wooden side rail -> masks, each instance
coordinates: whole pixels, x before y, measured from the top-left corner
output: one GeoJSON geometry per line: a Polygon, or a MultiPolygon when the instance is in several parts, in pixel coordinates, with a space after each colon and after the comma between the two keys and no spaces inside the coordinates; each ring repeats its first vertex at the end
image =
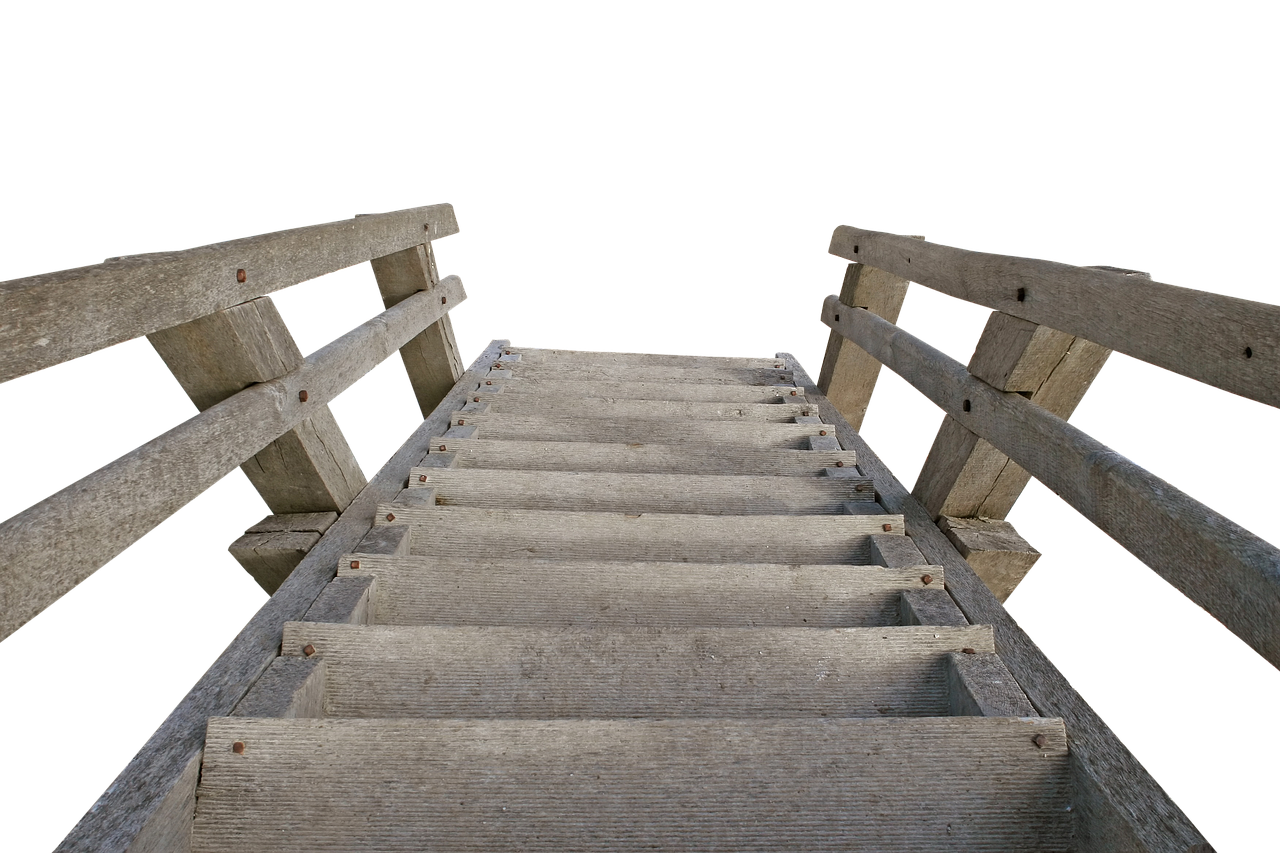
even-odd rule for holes
{"type": "Polygon", "coordinates": [[[1280,550],[1180,491],[1019,394],[1000,391],[970,374],[964,366],[894,325],[866,311],[841,304],[835,295],[825,301],[821,320],[902,376],[967,430],[983,438],[1053,490],[1096,525],[1220,621],[1275,666],[1280,665],[1280,550]]]}
{"type": "Polygon", "coordinates": [[[124,341],[181,324],[301,282],[459,232],[452,205],[441,204],[288,230],[181,251],[115,258],[97,265],[2,282],[0,288],[0,383],[124,341]]]}
{"type": "Polygon", "coordinates": [[[842,226],[835,228],[830,247],[831,254],[877,268],[959,298],[1070,334],[1256,401],[1280,407],[1280,307],[1126,276],[1123,272],[963,250],[891,234],[842,226]]]}
{"type": "Polygon", "coordinates": [[[315,352],[298,367],[275,379],[246,388],[0,525],[0,639],[4,638],[218,480],[305,419],[466,298],[460,279],[450,276],[437,289],[417,293],[315,352]]]}

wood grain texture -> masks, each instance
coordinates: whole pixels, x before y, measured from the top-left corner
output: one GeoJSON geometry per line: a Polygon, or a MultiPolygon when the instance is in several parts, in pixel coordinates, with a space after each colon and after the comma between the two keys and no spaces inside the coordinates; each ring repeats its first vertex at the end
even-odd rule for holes
{"type": "Polygon", "coordinates": [[[238,538],[227,549],[237,561],[268,594],[274,593],[310,550],[321,539],[321,534],[313,532],[271,532],[267,533],[248,533],[238,538]]]}
{"type": "MultiPolygon", "coordinates": [[[[586,419],[620,419],[719,420],[794,423],[794,419],[816,411],[813,407],[791,402],[755,403],[733,403],[702,401],[641,400],[625,398],[543,395],[531,398],[504,394],[471,406],[474,412],[481,405],[487,413],[547,417],[559,414],[586,419]]],[[[506,385],[518,385],[517,380],[506,385]]]]}
{"type": "MultiPolygon", "coordinates": [[[[449,456],[459,469],[493,468],[506,470],[656,473],[712,473],[779,476],[817,476],[824,468],[840,464],[847,469],[856,466],[856,453],[839,449],[817,452],[806,449],[745,448],[733,445],[691,445],[633,442],[627,443],[601,442],[455,439],[437,436],[432,439],[431,456],[449,456]]],[[[413,479],[429,472],[415,470],[410,474],[413,479]]]]}
{"type": "Polygon", "coordinates": [[[798,449],[807,445],[808,437],[826,429],[823,425],[749,421],[618,419],[575,418],[571,413],[565,412],[555,416],[514,415],[455,413],[452,424],[478,427],[477,437],[491,440],[569,441],[659,444],[707,444],[759,448],[798,449]]]}
{"type": "Polygon", "coordinates": [[[1057,720],[959,717],[949,718],[622,721],[288,720],[211,719],[193,847],[198,853],[341,850],[497,850],[600,851],[674,849],[725,850],[898,851],[1070,851],[1068,758],[1062,724],[1057,720]],[[247,745],[242,755],[230,750],[234,740],[247,745]]]}
{"type": "Polygon", "coordinates": [[[572,627],[702,626],[707,627],[848,627],[898,624],[898,594],[903,589],[922,588],[921,574],[932,573],[939,584],[945,576],[940,567],[890,569],[843,565],[730,564],[673,562],[464,557],[450,555],[398,557],[350,555],[360,561],[354,569],[346,559],[340,564],[339,577],[376,577],[372,620],[377,624],[572,627]]]}
{"type": "Polygon", "coordinates": [[[362,625],[370,623],[374,597],[374,579],[370,576],[336,577],[328,584],[302,618],[308,622],[362,625]]]}
{"type": "Polygon", "coordinates": [[[466,295],[456,277],[441,284],[453,296],[449,305],[441,305],[434,293],[410,298],[317,351],[298,368],[278,378],[245,389],[1,524],[0,534],[0,639],[6,636],[276,438],[311,416],[317,406],[327,403],[466,295]],[[302,390],[308,390],[308,402],[298,399],[302,390]]]}
{"type": "Polygon", "coordinates": [[[246,533],[300,532],[312,532],[322,534],[339,518],[338,512],[309,512],[305,513],[272,514],[246,530],[246,533]]]}
{"type": "Polygon", "coordinates": [[[328,674],[324,661],[314,657],[281,656],[274,660],[232,712],[232,716],[244,717],[305,718],[316,718],[325,716],[328,674]]]}
{"type": "Polygon", "coordinates": [[[948,670],[947,677],[950,690],[950,715],[957,716],[1024,717],[1035,716],[1035,710],[1013,676],[997,654],[972,647],[969,652],[948,653],[948,670]]]}
{"type": "Polygon", "coordinates": [[[1001,602],[1005,601],[1038,560],[1041,554],[1022,538],[1008,521],[997,519],[973,518],[958,518],[943,516],[938,521],[939,527],[974,570],[1001,602]]]}
{"type": "Polygon", "coordinates": [[[508,348],[511,355],[518,356],[522,364],[580,365],[590,365],[698,368],[707,367],[741,369],[775,369],[778,363],[775,358],[700,356],[665,354],[606,352],[530,348],[515,346],[508,348]]]}
{"type": "Polygon", "coordinates": [[[540,399],[545,397],[598,398],[683,401],[719,403],[755,403],[804,402],[803,392],[789,385],[737,385],[727,384],[642,382],[539,379],[520,378],[495,386],[487,386],[477,392],[481,402],[496,402],[540,399]]]}
{"type": "Polygon", "coordinates": [[[5,381],[130,339],[184,323],[283,288],[420,243],[425,232],[433,239],[458,232],[452,205],[442,204],[294,229],[186,250],[118,258],[97,265],[0,282],[0,381],[5,381]],[[239,269],[245,270],[245,282],[236,280],[239,269]]]}
{"type": "Polygon", "coordinates": [[[870,539],[871,556],[875,564],[890,567],[898,567],[922,565],[927,562],[918,548],[910,537],[885,534],[874,534],[870,539]]]}
{"type": "Polygon", "coordinates": [[[928,514],[869,447],[820,393],[796,360],[788,354],[781,354],[845,443],[860,454],[860,468],[875,481],[880,502],[889,509],[903,514],[911,528],[911,537],[930,562],[946,567],[946,589],[971,623],[992,625],[998,652],[1040,715],[1063,718],[1068,730],[1075,796],[1073,806],[1078,849],[1099,853],[1189,851],[1208,843],[1185,815],[1013,619],[945,537],[928,514]]]}
{"type": "Polygon", "coordinates": [[[935,577],[927,588],[917,589],[904,588],[900,594],[900,620],[902,625],[923,625],[956,626],[970,624],[943,586],[943,581],[938,578],[931,569],[922,569],[935,577]]]}
{"type": "Polygon", "coordinates": [[[58,847],[59,853],[119,853],[137,849],[178,850],[187,844],[206,724],[210,716],[228,715],[279,652],[283,623],[303,616],[335,575],[338,558],[351,552],[371,528],[376,503],[393,498],[404,486],[404,471],[426,456],[428,437],[444,429],[448,416],[508,342],[497,339],[483,352],[448,397],[390,459],[286,581],[250,621],[58,847]]]}
{"type": "Polygon", "coordinates": [[[768,368],[701,367],[679,367],[659,365],[561,364],[529,364],[504,362],[504,369],[489,376],[493,381],[551,379],[555,380],[660,383],[726,384],[731,385],[769,386],[791,383],[793,379],[787,371],[768,368]]]}
{"type": "Polygon", "coordinates": [[[1036,477],[1078,511],[1230,629],[1275,666],[1280,663],[1280,550],[1017,394],[1002,392],[971,376],[963,366],[900,329],[864,311],[840,308],[832,296],[824,306],[824,321],[856,340],[970,431],[982,436],[1036,477]]]}
{"type": "Polygon", "coordinates": [[[994,650],[990,627],[765,628],[649,627],[627,629],[514,627],[356,626],[296,622],[285,625],[282,654],[299,656],[308,645],[326,666],[327,715],[340,718],[499,718],[505,719],[747,717],[756,719],[798,717],[948,716],[951,701],[947,654],[968,647],[987,654],[994,650]]]}
{"type": "Polygon", "coordinates": [[[1280,406],[1280,307],[1156,282],[1118,272],[1040,260],[974,252],[885,233],[840,226],[833,232],[830,254],[885,270],[952,296],[1058,330],[1268,405],[1280,406]]]}
{"type": "Polygon", "coordinates": [[[873,504],[874,490],[867,478],[787,477],[729,475],[598,473],[458,469],[436,469],[410,478],[410,488],[434,488],[437,505],[607,512],[692,513],[730,515],[841,514],[846,500],[873,504]]]}

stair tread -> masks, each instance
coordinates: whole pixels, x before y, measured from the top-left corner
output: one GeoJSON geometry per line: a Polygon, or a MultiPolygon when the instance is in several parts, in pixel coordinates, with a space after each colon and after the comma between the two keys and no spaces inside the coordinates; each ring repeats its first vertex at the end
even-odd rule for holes
{"type": "Polygon", "coordinates": [[[537,395],[503,394],[494,395],[487,403],[487,415],[519,415],[527,417],[545,417],[638,420],[668,419],[673,420],[713,420],[793,423],[796,417],[817,416],[817,407],[803,402],[762,402],[758,403],[660,400],[641,400],[624,397],[537,395]]]}
{"type": "Polygon", "coordinates": [[[720,384],[761,386],[794,383],[793,372],[783,369],[727,367],[686,367],[655,365],[547,364],[524,364],[520,362],[501,362],[503,371],[509,371],[510,379],[602,380],[607,381],[720,384]]]}
{"type": "Polygon", "coordinates": [[[774,386],[667,382],[541,379],[521,377],[504,382],[500,390],[494,390],[499,386],[481,386],[486,390],[477,390],[473,396],[481,396],[480,402],[492,402],[501,398],[530,399],[557,397],[568,399],[583,398],[640,399],[675,401],[760,403],[804,402],[804,391],[788,384],[774,386]]]}
{"type": "Polygon", "coordinates": [[[535,625],[547,627],[589,626],[780,626],[841,627],[861,625],[898,625],[900,590],[925,588],[922,576],[929,573],[932,587],[942,588],[946,580],[942,568],[925,566],[889,569],[877,566],[822,565],[728,564],[648,561],[627,562],[437,557],[351,554],[340,563],[339,577],[369,575],[376,578],[372,619],[380,624],[535,625]]]}
{"type": "Polygon", "coordinates": [[[333,717],[601,718],[662,717],[945,716],[949,708],[947,653],[969,648],[977,652],[995,651],[990,626],[838,628],[703,628],[555,629],[519,627],[367,626],[300,622],[285,624],[282,649],[286,655],[301,656],[305,647],[326,666],[326,712],[333,717]]]}
{"type": "Polygon", "coordinates": [[[747,368],[775,369],[783,363],[775,358],[705,356],[647,353],[587,351],[549,348],[525,348],[512,346],[504,350],[504,354],[517,354],[521,364],[572,364],[638,366],[747,368]]]}
{"type": "Polygon", "coordinates": [[[267,849],[277,852],[326,850],[542,850],[719,849],[1054,851],[1070,851],[1069,768],[1065,735],[1060,719],[974,717],[894,719],[533,721],[231,719],[211,718],[193,837],[194,853],[267,849]]]}
{"type": "Polygon", "coordinates": [[[733,445],[750,447],[802,449],[808,447],[808,438],[824,432],[834,435],[833,428],[819,424],[778,423],[763,421],[723,421],[717,420],[620,418],[616,419],[578,418],[567,412],[553,416],[508,414],[463,413],[452,418],[451,426],[463,424],[478,427],[477,437],[488,439],[516,439],[534,441],[583,441],[600,442],[733,445]]]}

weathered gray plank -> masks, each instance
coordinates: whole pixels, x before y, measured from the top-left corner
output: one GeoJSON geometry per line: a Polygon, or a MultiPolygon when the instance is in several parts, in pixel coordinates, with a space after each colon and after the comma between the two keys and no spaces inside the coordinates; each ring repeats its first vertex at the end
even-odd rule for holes
{"type": "Polygon", "coordinates": [[[811,414],[817,410],[802,403],[735,403],[700,401],[680,401],[582,396],[539,395],[535,397],[501,394],[480,403],[470,403],[472,407],[486,406],[484,411],[490,414],[506,414],[536,417],[568,416],[586,419],[623,419],[718,420],[790,423],[796,418],[811,414]]]}
{"type": "Polygon", "coordinates": [[[845,627],[899,624],[898,597],[902,590],[923,588],[922,573],[932,573],[934,585],[945,582],[941,567],[889,569],[843,565],[725,564],[651,561],[637,562],[590,560],[465,557],[451,555],[394,557],[353,554],[340,563],[339,578],[376,577],[372,621],[378,624],[413,625],[517,625],[551,627],[719,626],[724,627],[845,627]]]}
{"type": "Polygon", "coordinates": [[[300,656],[307,647],[326,665],[327,713],[338,718],[501,718],[516,719],[674,717],[809,717],[948,716],[951,702],[947,654],[969,648],[991,654],[994,645],[989,627],[764,628],[646,627],[627,629],[518,627],[360,626],[291,622],[285,625],[282,654],[300,656]]]}
{"type": "Polygon", "coordinates": [[[974,717],[877,719],[600,721],[292,720],[211,719],[194,846],[199,853],[378,849],[384,851],[465,850],[611,851],[656,849],[855,851],[898,853],[943,850],[995,853],[1071,850],[1068,761],[1063,725],[1057,720],[974,717]],[[241,755],[232,750],[233,741],[246,744],[241,755]]]}
{"type": "Polygon", "coordinates": [[[823,321],[856,341],[971,431],[983,437],[1039,479],[1078,511],[1220,621],[1274,665],[1280,666],[1280,584],[1280,550],[1195,500],[1050,413],[1014,393],[1002,392],[971,376],[960,364],[900,329],[867,312],[841,306],[833,296],[824,305],[823,321]]]}
{"type": "Polygon", "coordinates": [[[618,399],[683,401],[721,403],[757,403],[804,402],[803,392],[796,388],[783,385],[774,386],[691,383],[638,382],[541,379],[520,378],[476,392],[477,402],[495,402],[508,399],[520,400],[554,396],[592,398],[601,397],[618,399]]]}
{"type": "Polygon", "coordinates": [[[599,381],[616,382],[717,384],[767,386],[791,383],[793,378],[787,371],[768,368],[700,367],[680,367],[659,365],[525,364],[518,362],[503,362],[504,369],[486,378],[494,381],[519,380],[599,381]]]}
{"type": "Polygon", "coordinates": [[[309,622],[363,625],[373,622],[371,616],[375,595],[374,578],[367,577],[334,577],[304,615],[303,620],[309,622]]]}
{"type": "MultiPolygon", "coordinates": [[[[432,456],[449,456],[460,469],[497,468],[513,470],[575,471],[591,472],[756,474],[778,476],[817,476],[827,467],[837,465],[853,469],[856,464],[856,454],[846,450],[812,451],[805,449],[745,448],[733,445],[700,445],[600,442],[455,439],[438,436],[432,439],[432,456]]],[[[415,479],[430,472],[416,470],[410,475],[415,479]]]]}
{"type": "Polygon", "coordinates": [[[238,538],[227,549],[237,561],[268,594],[274,593],[322,536],[316,532],[297,531],[293,532],[277,532],[247,533],[238,538]]]}
{"type": "Polygon", "coordinates": [[[0,282],[0,381],[5,381],[115,344],[201,317],[277,290],[417,244],[426,233],[433,240],[459,231],[451,204],[442,204],[283,231],[183,251],[155,253],[109,260],[103,264],[0,282]],[[238,281],[238,270],[244,270],[244,281],[238,281]]]}
{"type": "Polygon", "coordinates": [[[825,564],[843,563],[865,565],[869,557],[868,536],[890,525],[895,533],[902,530],[902,516],[724,516],[645,513],[641,514],[574,512],[434,506],[425,507],[380,502],[376,522],[413,525],[413,554],[475,554],[493,558],[516,557],[556,557],[568,559],[825,564]]]}
{"type": "Polygon", "coordinates": [[[948,653],[948,682],[950,686],[950,715],[957,716],[1020,717],[1035,716],[1035,710],[1013,676],[998,655],[971,646],[959,653],[948,653]]]}
{"type": "Polygon", "coordinates": [[[340,517],[337,512],[325,511],[323,512],[314,512],[275,514],[266,517],[246,530],[246,533],[302,532],[312,532],[322,534],[340,517]]]}
{"type": "MultiPolygon", "coordinates": [[[[401,348],[400,353],[424,418],[429,414],[450,390],[463,371],[449,316],[446,314],[401,348]]],[[[391,254],[373,258],[371,262],[385,307],[389,308],[416,292],[434,290],[440,282],[431,243],[426,242],[391,254]]]]}
{"type": "Polygon", "coordinates": [[[570,441],[659,444],[709,444],[761,448],[802,448],[808,444],[808,437],[826,430],[825,426],[818,424],[773,423],[761,421],[738,421],[692,420],[670,421],[637,418],[625,419],[576,418],[568,411],[560,414],[546,416],[455,413],[451,424],[478,427],[478,438],[494,440],[570,441]]]}
{"type": "Polygon", "coordinates": [[[792,356],[781,354],[847,446],[858,451],[862,470],[874,479],[881,504],[903,514],[911,528],[911,537],[931,563],[942,565],[947,570],[946,587],[970,623],[991,625],[995,633],[997,650],[1040,714],[1063,718],[1069,735],[1075,793],[1073,808],[1078,849],[1101,853],[1207,850],[1207,842],[1170,798],[1012,618],[944,536],[927,513],[853,429],[843,422],[834,406],[824,399],[792,356]]]}
{"type": "Polygon", "coordinates": [[[773,358],[703,356],[644,353],[604,352],[530,348],[513,346],[504,351],[504,355],[518,355],[523,364],[592,365],[696,368],[705,367],[748,369],[756,368],[775,369],[779,362],[773,358]]]}
{"type": "Polygon", "coordinates": [[[996,519],[943,517],[938,520],[940,528],[975,572],[988,586],[999,601],[1004,602],[1040,557],[1040,553],[1022,538],[1008,521],[996,519]]]}
{"type": "Polygon", "coordinates": [[[278,654],[284,623],[304,615],[334,576],[339,557],[352,551],[371,527],[375,505],[396,495],[404,484],[403,472],[426,454],[428,438],[446,425],[448,412],[459,403],[479,375],[488,368],[507,341],[498,340],[491,343],[438,408],[383,467],[283,585],[256,614],[59,846],[58,853],[120,853],[142,849],[164,851],[185,849],[189,835],[207,718],[229,713],[278,654]]]}
{"type": "Polygon", "coordinates": [[[919,549],[909,537],[886,534],[876,534],[871,537],[871,553],[873,560],[876,564],[888,567],[897,567],[922,565],[927,563],[919,549]]]}
{"type": "Polygon", "coordinates": [[[451,297],[449,305],[442,305],[434,293],[410,298],[318,350],[300,367],[274,380],[249,387],[19,514],[0,525],[0,640],[9,634],[274,439],[309,417],[316,406],[327,403],[424,327],[465,298],[460,280],[451,277],[441,286],[451,297]]]}
{"type": "Polygon", "coordinates": [[[231,715],[240,717],[311,718],[325,717],[328,671],[324,662],[316,657],[281,656],[274,660],[245,696],[236,705],[231,715]]]}
{"type": "Polygon", "coordinates": [[[1055,262],[968,251],[890,234],[839,226],[833,234],[830,250],[834,255],[883,269],[939,291],[1067,333],[1254,400],[1280,407],[1280,306],[1177,287],[1105,269],[1078,267],[1055,262]]]}
{"type": "Polygon", "coordinates": [[[900,602],[900,617],[902,625],[928,625],[951,626],[965,625],[969,623],[939,580],[940,572],[935,572],[933,566],[921,569],[932,578],[927,588],[902,590],[900,602]]]}
{"type": "Polygon", "coordinates": [[[434,488],[436,504],[454,506],[608,512],[694,513],[728,515],[842,514],[844,501],[873,503],[874,491],[867,478],[783,477],[728,475],[601,473],[456,469],[414,470],[422,472],[410,478],[410,488],[434,488]]]}

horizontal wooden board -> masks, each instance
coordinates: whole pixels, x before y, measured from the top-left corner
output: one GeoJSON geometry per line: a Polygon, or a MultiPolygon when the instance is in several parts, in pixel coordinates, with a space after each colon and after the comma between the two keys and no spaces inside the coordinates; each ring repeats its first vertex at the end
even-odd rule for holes
{"type": "Polygon", "coordinates": [[[481,402],[492,402],[507,398],[522,399],[549,397],[576,398],[591,398],[600,397],[618,399],[758,403],[795,402],[804,400],[803,390],[787,385],[775,386],[665,382],[638,382],[543,379],[519,378],[508,381],[498,386],[486,386],[483,391],[476,390],[481,402]]]}
{"type": "Polygon", "coordinates": [[[791,383],[794,379],[788,371],[768,368],[696,367],[682,367],[655,365],[645,366],[570,364],[525,364],[521,362],[502,362],[503,368],[498,375],[514,379],[546,379],[583,381],[590,380],[622,382],[726,384],[735,385],[768,386],[791,383]]]}
{"type": "Polygon", "coordinates": [[[627,398],[612,398],[548,395],[533,397],[501,394],[488,403],[487,413],[491,415],[509,414],[531,417],[568,417],[586,419],[651,420],[685,421],[690,420],[793,423],[796,417],[816,414],[814,407],[792,402],[758,403],[734,403],[699,401],[639,400],[627,398]]]}
{"type": "Polygon", "coordinates": [[[1032,718],[956,717],[879,719],[598,721],[300,720],[225,718],[211,719],[192,846],[194,853],[342,850],[647,850],[966,851],[971,853],[1073,850],[1066,737],[1060,721],[1032,718]]]}
{"type": "MultiPolygon", "coordinates": [[[[455,439],[438,436],[431,440],[432,453],[453,453],[458,469],[499,468],[513,470],[656,473],[752,474],[774,476],[818,476],[828,467],[856,468],[856,454],[848,450],[814,451],[806,449],[747,448],[731,445],[592,442],[565,441],[491,440],[476,438],[455,439]]],[[[424,473],[415,469],[412,479],[424,473]]]]}
{"type": "Polygon", "coordinates": [[[504,355],[510,354],[519,355],[522,364],[634,366],[652,367],[657,366],[689,368],[693,367],[742,368],[761,368],[772,369],[781,363],[774,358],[700,356],[642,353],[603,352],[531,348],[513,346],[504,350],[504,355]]]}
{"type": "Polygon", "coordinates": [[[988,626],[839,628],[713,628],[553,629],[534,627],[359,626],[296,622],[285,625],[282,654],[301,657],[306,646],[326,665],[326,715],[341,718],[415,717],[532,719],[666,717],[807,717],[948,716],[950,707],[947,654],[969,647],[981,652],[995,651],[988,626]]]}
{"type": "Polygon", "coordinates": [[[800,449],[808,445],[808,438],[827,429],[824,425],[746,421],[617,419],[574,418],[571,414],[554,417],[473,413],[460,413],[452,418],[451,425],[476,426],[478,438],[502,440],[613,442],[620,443],[705,444],[730,444],[746,447],[800,449]]]}
{"type": "Polygon", "coordinates": [[[410,480],[410,488],[434,488],[437,504],[451,506],[540,509],[599,512],[644,512],[734,515],[841,514],[844,501],[874,502],[874,489],[867,478],[843,477],[783,477],[716,475],[602,473],[444,469],[420,469],[410,480]]]}

